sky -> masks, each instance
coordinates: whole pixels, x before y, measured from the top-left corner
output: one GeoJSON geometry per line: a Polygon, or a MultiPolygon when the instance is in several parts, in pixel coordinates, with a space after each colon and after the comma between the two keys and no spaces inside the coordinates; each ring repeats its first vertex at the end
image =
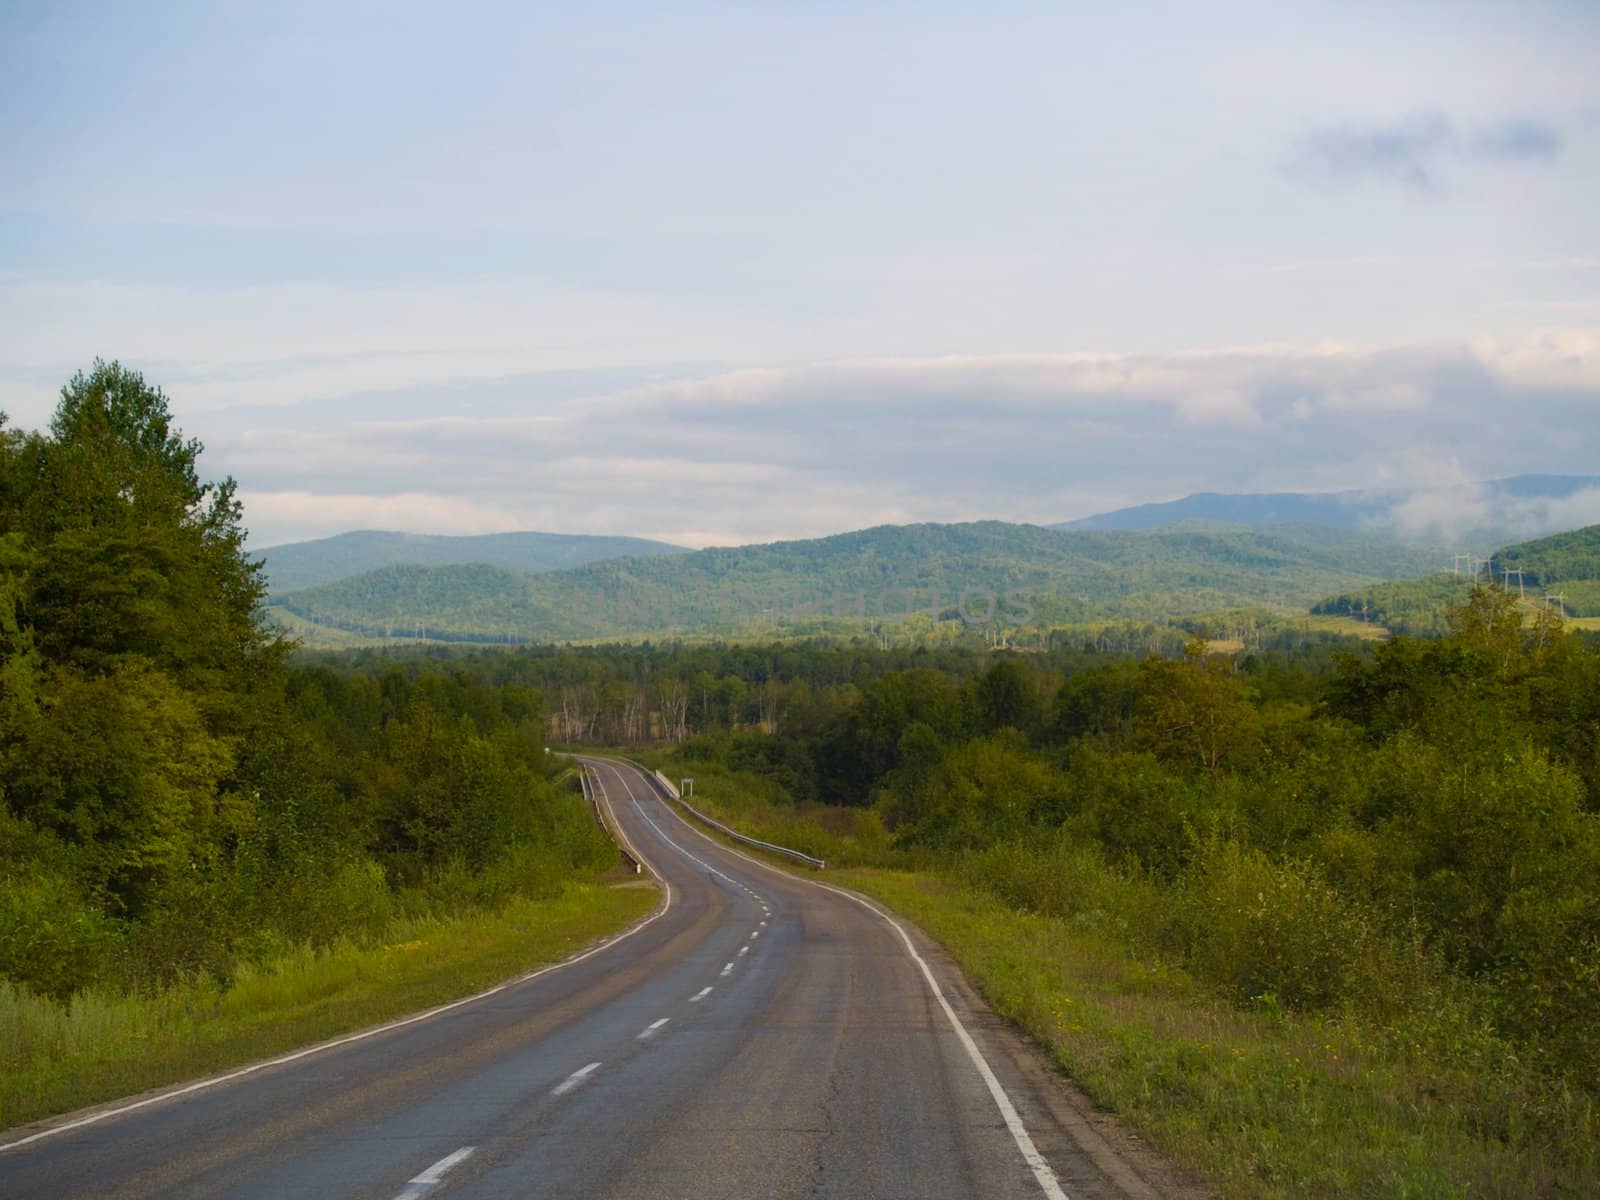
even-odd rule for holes
{"type": "Polygon", "coordinates": [[[46,423],[60,385],[99,356],[137,368],[166,392],[181,428],[206,443],[205,472],[237,478],[253,547],[365,527],[463,534],[518,529],[645,535],[694,546],[814,536],[888,522],[993,518],[1048,522],[1193,492],[1421,487],[1528,472],[1596,473],[1600,453],[1600,3],[904,4],[91,4],[0,0],[0,408],[24,429],[46,423]]]}

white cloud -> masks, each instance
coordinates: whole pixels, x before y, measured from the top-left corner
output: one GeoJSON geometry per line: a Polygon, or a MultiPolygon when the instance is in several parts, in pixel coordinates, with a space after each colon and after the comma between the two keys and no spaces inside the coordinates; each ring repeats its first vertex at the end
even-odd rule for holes
{"type": "MultiPolygon", "coordinates": [[[[217,465],[250,486],[248,521],[287,536],[369,525],[461,532],[525,528],[597,533],[640,533],[694,546],[812,536],[879,523],[985,518],[1049,522],[1201,490],[1422,489],[1428,493],[1395,515],[1406,529],[1447,533],[1483,522],[1494,507],[1466,486],[1470,480],[1531,471],[1587,472],[1600,457],[1600,421],[1574,419],[1600,406],[1600,388],[1583,387],[1590,336],[1580,330],[1452,347],[1250,346],[1155,355],[1072,354],[881,359],[747,370],[654,382],[593,396],[580,379],[567,396],[524,402],[513,379],[476,409],[384,420],[363,403],[356,418],[340,421],[338,401],[316,407],[316,426],[302,427],[291,409],[270,426],[248,413],[205,432],[217,465]]],[[[1531,530],[1588,510],[1578,501],[1540,511],[1503,511],[1531,530]]],[[[401,411],[432,412],[425,388],[394,402],[401,411]]]]}
{"type": "Polygon", "coordinates": [[[1472,346],[1474,356],[1508,386],[1586,392],[1600,391],[1600,329],[1557,328],[1538,331],[1516,338],[1485,337],[1476,340],[1472,346]]]}

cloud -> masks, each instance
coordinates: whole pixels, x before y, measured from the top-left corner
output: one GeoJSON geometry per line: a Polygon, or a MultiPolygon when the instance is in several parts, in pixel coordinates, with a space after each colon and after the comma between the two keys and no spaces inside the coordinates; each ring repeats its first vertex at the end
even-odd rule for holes
{"type": "MultiPolygon", "coordinates": [[[[1443,498],[1395,514],[1407,529],[1440,533],[1473,525],[1478,511],[1468,481],[1527,472],[1588,473],[1600,455],[1600,330],[1566,329],[1445,346],[1260,345],[1156,354],[1005,355],[878,359],[719,372],[594,389],[592,379],[575,376],[563,397],[542,376],[465,389],[478,403],[452,411],[429,386],[385,397],[386,420],[361,396],[296,408],[207,413],[207,472],[234,474],[246,489],[246,520],[261,542],[373,526],[443,532],[525,529],[648,535],[693,546],[814,536],[879,523],[1000,519],[1048,522],[1191,492],[1427,488],[1443,498]]],[[[1532,529],[1583,509],[1575,504],[1510,514],[1532,529]]]]}
{"type": "Polygon", "coordinates": [[[1557,157],[1562,150],[1562,137],[1553,127],[1526,120],[1515,120],[1481,130],[1467,141],[1465,148],[1469,155],[1492,161],[1515,162],[1557,157]]]}
{"type": "Polygon", "coordinates": [[[1457,486],[1415,493],[1391,509],[1386,522],[1411,536],[1461,540],[1476,531],[1493,529],[1496,537],[1528,537],[1600,523],[1600,488],[1583,489],[1563,498],[1502,496],[1480,483],[1464,483],[1457,486]]]}
{"type": "Polygon", "coordinates": [[[1284,162],[1285,173],[1297,182],[1333,189],[1372,182],[1393,185],[1419,195],[1438,195],[1446,190],[1446,170],[1454,164],[1514,165],[1555,158],[1562,150],[1562,137],[1555,127],[1527,119],[1511,120],[1463,132],[1445,114],[1424,113],[1381,125],[1340,124],[1316,128],[1298,138],[1284,162]]]}

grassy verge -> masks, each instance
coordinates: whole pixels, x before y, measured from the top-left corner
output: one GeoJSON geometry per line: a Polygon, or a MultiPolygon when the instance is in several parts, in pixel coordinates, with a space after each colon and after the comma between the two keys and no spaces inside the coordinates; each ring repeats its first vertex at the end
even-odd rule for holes
{"type": "Polygon", "coordinates": [[[81,992],[68,1005],[36,997],[0,980],[0,1128],[235,1066],[474,993],[525,970],[566,957],[645,914],[657,901],[655,890],[571,884],[555,897],[515,899],[497,911],[396,922],[382,945],[337,944],[324,950],[299,950],[260,966],[239,966],[230,987],[205,979],[176,985],[148,997],[81,992]]]}

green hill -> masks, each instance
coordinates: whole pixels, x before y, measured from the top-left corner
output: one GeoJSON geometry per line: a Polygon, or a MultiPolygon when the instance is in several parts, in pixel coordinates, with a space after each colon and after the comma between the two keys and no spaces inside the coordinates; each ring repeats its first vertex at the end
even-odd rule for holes
{"type": "Polygon", "coordinates": [[[1572,581],[1600,581],[1600,525],[1591,525],[1583,528],[1521,543],[1501,549],[1494,556],[1496,566],[1525,570],[1530,582],[1537,581],[1542,584],[1572,581]]]}
{"type": "MultiPolygon", "coordinates": [[[[1486,574],[1496,582],[1524,592],[1533,603],[1543,602],[1545,594],[1560,594],[1566,615],[1580,617],[1600,617],[1600,524],[1501,548],[1492,556],[1486,574]],[[1524,572],[1522,580],[1504,575],[1507,569],[1524,572]]],[[[1445,632],[1447,609],[1465,599],[1473,581],[1463,575],[1439,573],[1417,579],[1368,585],[1324,598],[1310,609],[1315,614],[1356,617],[1385,626],[1393,632],[1435,637],[1445,632]]]]}
{"type": "Polygon", "coordinates": [[[819,539],[717,549],[670,556],[622,558],[532,577],[489,567],[394,567],[275,597],[277,603],[305,621],[369,636],[522,641],[741,631],[801,634],[851,630],[912,620],[1008,625],[1057,624],[1107,617],[1155,619],[1243,607],[1303,610],[1331,590],[1415,574],[1440,562],[1443,551],[1358,531],[1305,526],[1260,530],[1194,523],[1150,531],[1063,531],[994,521],[967,524],[887,526],[819,539]]]}
{"type": "Polygon", "coordinates": [[[683,548],[643,538],[521,532],[468,536],[449,536],[380,531],[357,531],[326,538],[271,547],[261,552],[270,588],[276,594],[319,585],[393,565],[437,566],[485,564],[516,572],[530,573],[572,568],[607,559],[684,553],[683,548]]]}

